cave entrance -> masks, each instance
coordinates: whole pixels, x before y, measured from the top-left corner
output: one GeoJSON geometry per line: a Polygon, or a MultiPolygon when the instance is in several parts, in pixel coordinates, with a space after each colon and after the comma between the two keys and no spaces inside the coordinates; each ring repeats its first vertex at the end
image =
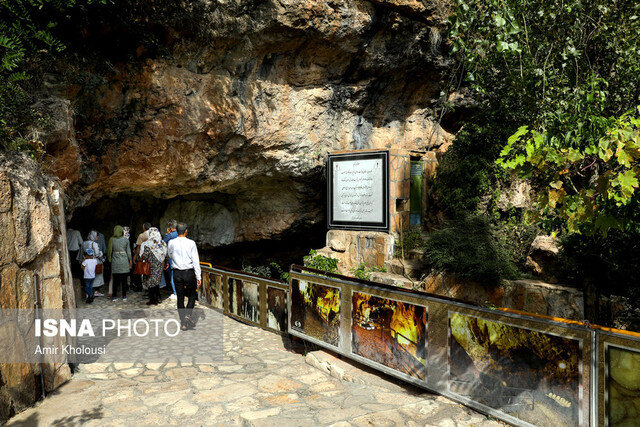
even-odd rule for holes
{"type": "Polygon", "coordinates": [[[239,270],[246,266],[258,267],[276,263],[284,270],[288,270],[290,265],[294,263],[300,264],[311,248],[324,246],[326,230],[323,217],[313,222],[305,222],[290,224],[289,228],[271,238],[258,238],[249,242],[242,234],[242,206],[234,195],[219,193],[183,196],[167,199],[158,198],[146,193],[121,193],[114,196],[104,197],[73,211],[67,227],[79,230],[84,239],[92,228],[103,233],[107,241],[113,233],[113,228],[117,225],[130,227],[130,239],[133,244],[141,231],[144,223],[149,222],[164,235],[167,221],[173,219],[186,222],[189,226],[189,237],[194,239],[197,243],[202,261],[239,270]]]}

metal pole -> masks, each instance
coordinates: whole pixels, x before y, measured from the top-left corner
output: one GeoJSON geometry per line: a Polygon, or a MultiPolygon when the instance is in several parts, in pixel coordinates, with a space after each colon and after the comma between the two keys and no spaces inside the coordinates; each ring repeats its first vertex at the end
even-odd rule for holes
{"type": "MultiPolygon", "coordinates": [[[[34,294],[35,318],[40,320],[40,312],[39,287],[39,283],[37,273],[33,273],[34,290],[34,294]]],[[[40,352],[39,357],[41,388],[42,396],[43,400],[46,397],[45,382],[44,383],[42,352],[40,352]]],[[[37,337],[38,343],[38,347],[42,346],[41,345],[41,337],[39,336],[37,337]]]]}

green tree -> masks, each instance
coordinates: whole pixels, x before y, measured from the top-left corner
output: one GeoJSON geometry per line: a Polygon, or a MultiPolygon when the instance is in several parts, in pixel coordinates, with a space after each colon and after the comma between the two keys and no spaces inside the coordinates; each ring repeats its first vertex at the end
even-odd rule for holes
{"type": "MultiPolygon", "coordinates": [[[[60,19],[65,19],[65,13],[81,4],[91,4],[94,0],[0,0],[0,147],[33,150],[39,149],[37,141],[29,141],[27,133],[29,128],[38,118],[36,112],[30,107],[33,101],[29,90],[36,84],[28,81],[32,78],[32,71],[36,69],[41,61],[54,57],[65,49],[65,45],[53,33],[60,19]]],[[[101,0],[102,4],[107,0],[101,0]]]]}
{"type": "Polygon", "coordinates": [[[632,207],[637,206],[637,114],[633,113],[640,94],[640,4],[630,0],[604,2],[579,0],[552,1],[478,0],[456,0],[449,34],[460,71],[478,101],[477,111],[491,111],[496,120],[484,126],[477,138],[485,137],[490,140],[500,133],[498,128],[508,129],[513,136],[492,141],[502,149],[496,164],[507,171],[514,170],[533,182],[542,195],[538,203],[538,212],[545,226],[551,229],[565,228],[571,231],[605,231],[612,226],[627,229],[638,227],[632,207]]]}

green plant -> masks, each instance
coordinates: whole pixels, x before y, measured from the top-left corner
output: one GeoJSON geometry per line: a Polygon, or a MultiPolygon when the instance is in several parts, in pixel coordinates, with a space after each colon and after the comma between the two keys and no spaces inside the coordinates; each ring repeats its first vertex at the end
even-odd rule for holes
{"type": "Polygon", "coordinates": [[[249,273],[258,275],[264,277],[280,280],[284,282],[288,282],[289,278],[289,272],[284,270],[278,263],[272,262],[267,265],[254,266],[250,264],[243,260],[242,271],[249,273]]]}
{"type": "Polygon", "coordinates": [[[537,204],[537,214],[544,219],[550,219],[552,224],[562,224],[571,232],[586,230],[589,234],[598,231],[606,234],[610,228],[627,229],[640,227],[635,215],[629,215],[628,207],[637,208],[640,170],[640,106],[635,114],[627,113],[618,118],[600,118],[603,126],[599,133],[603,135],[596,141],[588,141],[582,146],[576,144],[563,147],[549,131],[531,131],[524,125],[508,141],[497,163],[507,169],[516,171],[525,177],[549,182],[548,187],[540,192],[537,204]]]}
{"type": "MultiPolygon", "coordinates": [[[[30,134],[30,128],[41,118],[32,106],[34,100],[26,87],[36,85],[30,81],[33,70],[37,69],[40,62],[53,58],[65,49],[65,45],[54,33],[59,21],[66,19],[68,11],[82,4],[91,4],[93,0],[12,0],[0,2],[0,100],[0,148],[13,149],[35,153],[43,149],[35,136],[30,134]]],[[[101,0],[102,4],[107,0],[101,0]]]]}
{"type": "Polygon", "coordinates": [[[465,279],[487,285],[497,285],[504,279],[510,279],[518,276],[518,272],[509,258],[508,252],[500,243],[496,236],[495,230],[486,217],[480,216],[469,216],[462,219],[449,222],[431,234],[425,245],[424,259],[428,266],[438,272],[452,274],[465,279]]]}
{"type": "MultiPolygon", "coordinates": [[[[284,270],[283,269],[279,264],[275,262],[272,262],[268,265],[271,267],[272,271],[275,271],[275,277],[280,279],[280,280],[284,282],[288,282],[289,280],[289,272],[284,270]]],[[[273,274],[272,277],[274,277],[273,274]]]]}
{"type": "Polygon", "coordinates": [[[304,265],[307,267],[316,269],[331,273],[338,273],[338,267],[337,269],[338,260],[331,258],[318,254],[316,250],[311,250],[309,254],[303,258],[304,265]]]}
{"type": "Polygon", "coordinates": [[[271,274],[271,270],[268,266],[264,265],[259,266],[245,265],[243,263],[242,270],[242,271],[260,276],[269,278],[272,277],[271,274]]]}
{"type": "Polygon", "coordinates": [[[399,258],[403,254],[406,256],[410,251],[415,249],[419,249],[423,246],[424,242],[422,235],[422,228],[419,226],[412,226],[405,229],[400,233],[400,237],[396,243],[394,251],[394,256],[399,258]]]}
{"type": "MultiPolygon", "coordinates": [[[[483,173],[477,174],[460,165],[462,185],[469,188],[468,195],[442,192],[444,201],[454,208],[462,206],[468,211],[474,206],[485,176],[490,183],[513,169],[532,181],[542,198],[538,201],[538,217],[544,227],[550,230],[566,229],[579,232],[604,232],[613,227],[628,230],[638,227],[634,210],[638,205],[638,148],[636,115],[627,113],[637,106],[640,89],[640,63],[637,58],[640,47],[640,4],[631,0],[601,3],[578,0],[551,2],[504,0],[456,0],[448,29],[456,62],[457,83],[465,81],[477,101],[469,127],[465,125],[465,138],[483,142],[489,149],[481,155],[483,160],[497,160],[498,169],[481,161],[483,173]],[[489,121],[477,120],[483,115],[494,117],[489,121]]],[[[466,164],[474,161],[457,156],[466,164]]],[[[443,183],[451,178],[445,171],[443,183]]]]}
{"type": "Polygon", "coordinates": [[[378,267],[376,266],[372,267],[368,267],[363,261],[358,267],[351,270],[351,271],[356,278],[363,280],[369,280],[372,272],[387,272],[387,269],[384,267],[378,267]]]}

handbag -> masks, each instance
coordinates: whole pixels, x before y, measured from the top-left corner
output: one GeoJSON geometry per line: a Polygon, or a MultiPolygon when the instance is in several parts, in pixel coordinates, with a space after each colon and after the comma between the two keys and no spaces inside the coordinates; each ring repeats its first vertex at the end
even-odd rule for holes
{"type": "Polygon", "coordinates": [[[96,264],[95,269],[95,273],[96,275],[104,273],[103,272],[103,263],[98,263],[100,264],[96,264]]]}
{"type": "Polygon", "coordinates": [[[145,260],[138,260],[136,263],[133,273],[133,274],[144,275],[150,275],[150,262],[149,262],[145,260]]]}

